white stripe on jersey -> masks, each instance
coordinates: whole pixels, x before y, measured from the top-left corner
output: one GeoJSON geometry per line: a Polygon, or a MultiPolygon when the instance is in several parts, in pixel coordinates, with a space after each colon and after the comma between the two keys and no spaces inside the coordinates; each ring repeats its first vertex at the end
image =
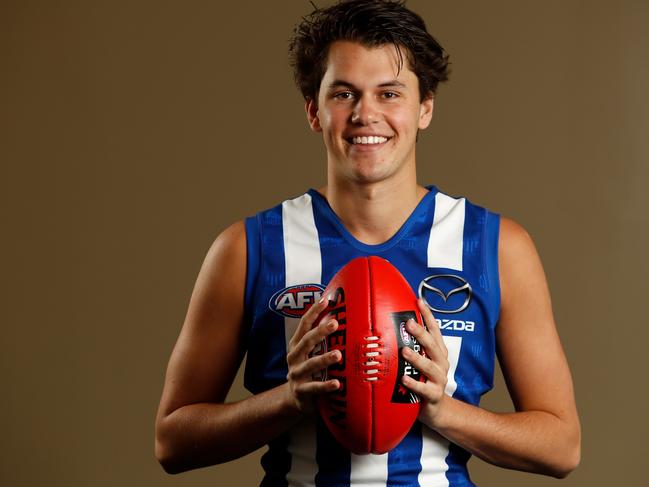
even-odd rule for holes
{"type": "MultiPolygon", "coordinates": [[[[437,267],[453,269],[461,271],[463,267],[463,245],[465,214],[465,198],[456,199],[439,192],[435,197],[435,212],[427,249],[428,267],[437,267]]],[[[448,480],[445,474],[449,467],[445,460],[449,453],[449,441],[426,426],[422,424],[422,453],[421,458],[422,470],[418,479],[420,486],[448,486],[448,480]]],[[[458,363],[461,345],[462,337],[444,336],[443,338],[449,352],[448,358],[450,365],[447,377],[446,394],[452,396],[456,389],[455,373],[458,363]]]]}
{"type": "Polygon", "coordinates": [[[443,339],[448,351],[449,370],[447,376],[447,384],[445,389],[446,395],[452,396],[457,388],[457,384],[455,380],[455,374],[459,360],[462,338],[461,336],[442,336],[443,339]]]}
{"type": "MultiPolygon", "coordinates": [[[[308,193],[300,197],[282,202],[282,211],[283,233],[285,264],[285,286],[312,283],[320,283],[322,270],[319,238],[314,218],[311,197],[308,193]]],[[[314,485],[315,476],[317,472],[316,455],[316,428],[315,423],[312,419],[308,418],[291,428],[288,449],[292,459],[291,464],[291,469],[287,475],[288,485],[305,486],[314,485]]],[[[298,325],[300,319],[285,317],[285,335],[286,345],[288,351],[288,344],[298,325]]]]}
{"type": "Polygon", "coordinates": [[[439,192],[435,196],[435,210],[433,223],[429,237],[427,254],[429,268],[434,267],[450,268],[461,271],[463,267],[463,242],[465,211],[465,198],[456,199],[439,192]]]}
{"type": "MultiPolygon", "coordinates": [[[[322,267],[318,234],[314,219],[311,196],[307,193],[300,197],[282,202],[283,237],[285,261],[285,287],[296,285],[321,282],[322,267]]],[[[287,318],[285,322],[286,326],[285,334],[287,346],[296,329],[299,320],[295,318],[287,318]]]]}
{"type": "Polygon", "coordinates": [[[351,467],[350,486],[360,485],[367,487],[385,487],[388,476],[388,453],[377,455],[373,454],[365,455],[359,455],[351,454],[351,467]],[[382,479],[378,481],[368,481],[368,479],[382,479]]]}
{"type": "MultiPolygon", "coordinates": [[[[449,485],[445,473],[449,467],[445,460],[449,453],[449,441],[434,431],[422,424],[422,453],[421,458],[422,470],[418,478],[419,485],[424,486],[428,486],[441,487],[449,485]]],[[[455,373],[458,363],[462,339],[461,337],[453,336],[442,336],[448,351],[448,359],[450,364],[447,376],[447,384],[445,390],[446,395],[452,396],[458,386],[455,380],[455,373]]]]}

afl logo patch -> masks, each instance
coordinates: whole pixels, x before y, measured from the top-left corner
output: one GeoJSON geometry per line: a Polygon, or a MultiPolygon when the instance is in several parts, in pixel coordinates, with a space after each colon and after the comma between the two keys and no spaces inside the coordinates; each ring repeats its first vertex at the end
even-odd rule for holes
{"type": "Polygon", "coordinates": [[[300,318],[304,315],[311,305],[319,300],[325,288],[318,284],[311,283],[309,284],[303,284],[287,287],[275,293],[271,298],[269,302],[269,308],[277,314],[287,317],[300,318]]]}

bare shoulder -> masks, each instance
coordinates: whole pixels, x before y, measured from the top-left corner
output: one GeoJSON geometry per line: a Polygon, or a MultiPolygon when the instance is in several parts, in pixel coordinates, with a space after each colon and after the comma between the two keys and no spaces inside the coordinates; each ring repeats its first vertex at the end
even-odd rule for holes
{"type": "MultiPolygon", "coordinates": [[[[229,226],[218,235],[211,245],[206,255],[197,279],[192,298],[195,305],[197,300],[200,302],[206,293],[222,300],[239,305],[243,304],[243,292],[245,285],[246,259],[246,233],[243,221],[238,221],[229,226]]],[[[209,299],[203,303],[222,306],[223,304],[209,299]]]]}
{"type": "Polygon", "coordinates": [[[213,242],[206,256],[204,265],[212,266],[216,264],[221,265],[238,267],[243,263],[245,272],[246,246],[246,235],[245,226],[243,221],[237,221],[229,226],[218,235],[213,242]]]}
{"type": "Polygon", "coordinates": [[[524,227],[513,219],[505,217],[501,217],[500,222],[499,253],[503,256],[512,256],[518,253],[528,251],[535,247],[530,235],[524,227]]]}
{"type": "Polygon", "coordinates": [[[219,327],[219,333],[235,333],[240,324],[243,314],[244,293],[246,276],[246,233],[243,221],[238,221],[229,226],[216,237],[208,250],[197,278],[191,298],[183,330],[187,329],[197,331],[209,327],[219,327]]]}
{"type": "Polygon", "coordinates": [[[240,220],[233,223],[220,233],[215,240],[214,245],[219,244],[228,246],[241,247],[245,250],[246,236],[244,220],[240,220]]]}
{"type": "Polygon", "coordinates": [[[499,256],[499,270],[503,311],[518,301],[526,294],[530,297],[549,300],[545,275],[541,261],[532,238],[526,229],[511,218],[501,217],[498,252],[499,256]]]}

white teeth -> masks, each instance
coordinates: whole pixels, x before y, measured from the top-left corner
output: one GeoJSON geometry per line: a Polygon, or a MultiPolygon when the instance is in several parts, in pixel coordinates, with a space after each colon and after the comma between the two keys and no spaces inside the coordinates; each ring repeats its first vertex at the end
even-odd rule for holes
{"type": "Polygon", "coordinates": [[[386,142],[388,140],[386,137],[378,136],[363,136],[361,137],[353,137],[352,140],[353,144],[364,144],[362,145],[378,144],[386,142]]]}

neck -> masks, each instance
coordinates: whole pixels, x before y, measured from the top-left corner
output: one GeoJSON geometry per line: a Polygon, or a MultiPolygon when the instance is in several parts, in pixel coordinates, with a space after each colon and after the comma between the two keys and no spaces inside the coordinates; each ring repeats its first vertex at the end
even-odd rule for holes
{"type": "Polygon", "coordinates": [[[417,184],[415,175],[399,180],[383,181],[375,183],[360,184],[348,181],[342,181],[330,178],[328,186],[319,190],[349,232],[358,240],[367,244],[380,244],[390,239],[401,227],[427,192],[427,189],[417,184]]]}

